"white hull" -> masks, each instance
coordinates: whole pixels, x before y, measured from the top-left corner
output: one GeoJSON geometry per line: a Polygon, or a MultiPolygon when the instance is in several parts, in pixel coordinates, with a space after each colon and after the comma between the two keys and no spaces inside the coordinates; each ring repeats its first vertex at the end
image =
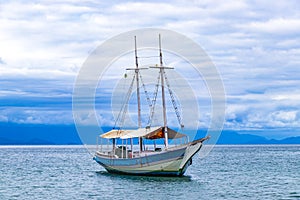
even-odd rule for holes
{"type": "Polygon", "coordinates": [[[203,143],[200,142],[196,143],[190,144],[175,148],[171,148],[164,151],[142,156],[135,158],[115,158],[104,156],[99,152],[96,153],[94,160],[104,167],[108,172],[115,173],[125,174],[140,175],[153,175],[176,176],[182,176],[185,172],[187,168],[192,162],[192,158],[200,149],[203,143]]]}

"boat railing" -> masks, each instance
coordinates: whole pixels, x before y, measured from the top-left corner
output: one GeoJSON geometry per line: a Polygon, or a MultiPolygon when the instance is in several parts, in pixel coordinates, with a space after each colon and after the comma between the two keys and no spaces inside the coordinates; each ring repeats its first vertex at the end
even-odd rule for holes
{"type": "Polygon", "coordinates": [[[139,146],[139,145],[128,144],[128,141],[125,139],[119,139],[122,141],[120,141],[116,144],[112,144],[109,139],[102,140],[104,139],[100,137],[100,142],[97,138],[97,155],[105,157],[113,158],[117,158],[124,159],[140,157],[146,154],[148,155],[157,153],[178,148],[181,148],[187,144],[188,144],[188,136],[180,138],[175,139],[174,138],[168,147],[168,148],[163,144],[156,144],[154,140],[152,145],[148,143],[149,144],[144,144],[142,151],[140,151],[139,146]]]}

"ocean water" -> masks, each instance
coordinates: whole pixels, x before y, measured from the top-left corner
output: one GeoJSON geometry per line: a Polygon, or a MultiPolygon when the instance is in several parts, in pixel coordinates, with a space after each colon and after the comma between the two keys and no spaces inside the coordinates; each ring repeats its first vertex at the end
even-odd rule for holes
{"type": "Polygon", "coordinates": [[[208,156],[202,159],[198,155],[194,158],[193,165],[189,167],[184,177],[145,177],[118,175],[109,174],[99,165],[95,162],[85,148],[70,146],[28,147],[10,147],[0,146],[0,200],[27,199],[127,199],[133,200],[142,199],[215,199],[300,199],[300,146],[260,146],[256,146],[216,146],[208,156]]]}

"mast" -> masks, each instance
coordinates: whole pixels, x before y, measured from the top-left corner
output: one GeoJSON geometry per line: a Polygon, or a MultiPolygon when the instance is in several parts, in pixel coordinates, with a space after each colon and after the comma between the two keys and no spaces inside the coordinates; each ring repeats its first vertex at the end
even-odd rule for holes
{"type": "MultiPolygon", "coordinates": [[[[139,69],[138,64],[137,47],[136,36],[134,36],[135,44],[135,63],[136,67],[135,70],[136,80],[137,92],[137,96],[138,112],[138,128],[141,128],[141,109],[140,98],[139,81],[139,69]]],[[[142,151],[143,147],[143,141],[141,137],[139,137],[139,146],[140,152],[142,151]]]]}
{"type": "Polygon", "coordinates": [[[161,36],[159,33],[159,51],[160,63],[160,67],[161,83],[162,98],[163,110],[163,117],[164,125],[164,129],[165,143],[167,149],[168,147],[168,140],[167,123],[166,106],[165,97],[165,93],[164,88],[165,90],[164,81],[164,70],[162,58],[161,41],[161,36]]]}
{"type": "Polygon", "coordinates": [[[137,47],[136,36],[134,36],[135,44],[135,63],[136,67],[135,70],[136,80],[137,92],[137,96],[138,112],[138,128],[141,128],[141,110],[140,99],[139,82],[139,75],[138,77],[139,73],[138,60],[137,51],[137,47]]]}

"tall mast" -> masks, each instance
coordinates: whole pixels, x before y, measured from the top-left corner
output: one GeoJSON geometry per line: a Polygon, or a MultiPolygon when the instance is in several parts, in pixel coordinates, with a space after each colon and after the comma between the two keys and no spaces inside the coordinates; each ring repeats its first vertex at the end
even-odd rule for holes
{"type": "Polygon", "coordinates": [[[138,112],[138,128],[141,128],[141,110],[140,99],[139,82],[139,69],[138,64],[137,47],[136,36],[134,36],[135,44],[135,62],[136,66],[135,70],[136,80],[137,92],[137,96],[138,112]]]}
{"type": "MultiPolygon", "coordinates": [[[[138,128],[141,128],[141,109],[140,98],[139,81],[139,69],[138,64],[137,47],[136,36],[134,36],[135,44],[135,62],[136,66],[135,71],[136,78],[137,94],[138,113],[138,128]]],[[[140,152],[142,151],[143,147],[143,141],[141,137],[139,139],[139,146],[140,152]]]]}
{"type": "Polygon", "coordinates": [[[159,33],[159,51],[160,63],[160,67],[161,83],[162,96],[163,112],[164,129],[165,143],[167,149],[168,147],[168,140],[167,123],[166,106],[165,99],[165,93],[164,88],[165,90],[164,83],[164,70],[162,58],[161,41],[161,36],[159,33]]]}

